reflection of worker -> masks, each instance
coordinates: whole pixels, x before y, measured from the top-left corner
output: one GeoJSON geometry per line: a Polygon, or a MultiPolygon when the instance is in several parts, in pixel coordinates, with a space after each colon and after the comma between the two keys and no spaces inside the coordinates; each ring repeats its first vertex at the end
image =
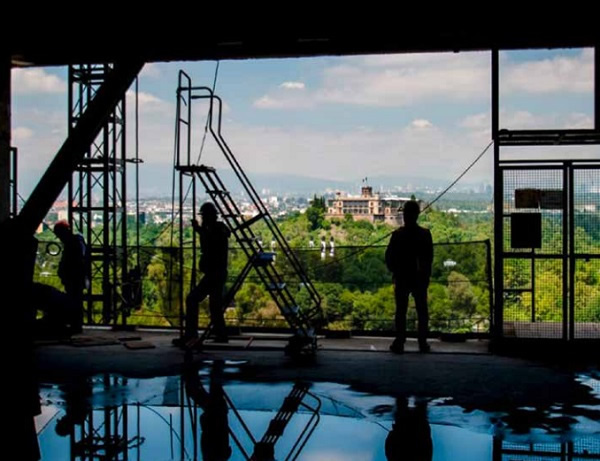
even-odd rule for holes
{"type": "Polygon", "coordinates": [[[209,393],[204,389],[196,369],[188,369],[184,375],[186,392],[196,405],[203,409],[203,413],[200,418],[201,431],[201,443],[202,459],[206,461],[225,461],[229,459],[232,453],[229,441],[228,408],[222,384],[222,376],[223,362],[216,360],[211,371],[209,393]]]}
{"type": "Polygon", "coordinates": [[[393,232],[385,254],[385,261],[388,268],[393,274],[395,289],[396,313],[396,338],[390,348],[395,353],[403,353],[406,333],[406,317],[409,295],[412,294],[415,302],[418,318],[418,332],[419,348],[421,352],[427,352],[431,349],[427,342],[428,330],[428,315],[427,292],[430,279],[433,256],[433,245],[430,231],[417,225],[417,221],[420,211],[418,203],[412,200],[405,203],[403,211],[404,219],[404,226],[393,232]]]}
{"type": "Polygon", "coordinates": [[[396,410],[395,419],[392,428],[387,437],[385,443],[385,453],[388,461],[404,460],[417,461],[432,461],[433,447],[431,436],[431,430],[427,418],[427,405],[425,401],[417,401],[414,407],[409,407],[407,398],[398,398],[396,402],[396,410]]]}
{"type": "Polygon", "coordinates": [[[66,436],[72,434],[76,425],[83,425],[88,414],[91,410],[91,406],[89,400],[92,394],[91,385],[85,377],[76,378],[72,381],[67,383],[62,387],[65,404],[65,415],[58,419],[55,428],[55,432],[60,436],[66,436]]]}

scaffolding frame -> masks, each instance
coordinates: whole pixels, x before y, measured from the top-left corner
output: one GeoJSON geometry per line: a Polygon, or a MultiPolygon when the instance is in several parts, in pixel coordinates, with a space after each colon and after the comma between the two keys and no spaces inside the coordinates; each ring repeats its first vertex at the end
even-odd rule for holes
{"type": "MultiPolygon", "coordinates": [[[[122,325],[126,324],[127,312],[121,301],[118,292],[127,276],[128,268],[127,233],[127,209],[126,205],[127,189],[126,164],[126,103],[124,93],[103,123],[100,132],[78,164],[68,185],[68,219],[74,230],[84,235],[91,255],[90,287],[84,299],[86,306],[85,318],[88,324],[98,323],[94,315],[96,302],[101,304],[101,323],[116,326],[120,318],[122,325]],[[100,279],[100,289],[93,283],[100,279]]],[[[113,67],[110,63],[73,65],[69,66],[69,90],[68,94],[69,116],[69,134],[77,124],[80,118],[113,67]]]]}
{"type": "MultiPolygon", "coordinates": [[[[495,340],[506,339],[505,320],[505,298],[508,292],[515,291],[505,287],[505,261],[509,258],[529,258],[531,262],[531,285],[522,292],[529,292],[532,300],[532,323],[535,323],[535,262],[547,258],[553,258],[560,261],[562,274],[562,323],[559,334],[551,334],[552,337],[566,341],[578,339],[575,332],[575,267],[578,259],[600,258],[598,254],[578,254],[576,250],[574,197],[575,193],[573,175],[574,171],[585,169],[600,170],[600,158],[582,159],[565,158],[553,160],[547,159],[541,160],[524,157],[509,159],[503,158],[501,154],[503,148],[514,146],[525,147],[550,146],[579,146],[600,145],[600,49],[597,45],[594,49],[594,123],[592,129],[556,129],[518,130],[500,129],[500,68],[499,49],[493,49],[491,55],[491,93],[492,99],[491,128],[494,145],[494,278],[495,282],[493,326],[492,334],[495,340]],[[562,203],[562,247],[560,252],[555,255],[538,255],[534,249],[526,253],[506,252],[504,248],[506,233],[504,219],[512,215],[505,212],[505,198],[504,181],[506,171],[537,172],[553,170],[561,173],[562,203]]],[[[600,339],[599,336],[586,339],[600,339]]]]}

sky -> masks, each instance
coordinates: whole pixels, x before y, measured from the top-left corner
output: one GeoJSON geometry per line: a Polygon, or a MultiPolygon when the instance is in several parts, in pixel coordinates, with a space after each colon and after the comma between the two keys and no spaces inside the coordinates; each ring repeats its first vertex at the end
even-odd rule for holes
{"type": "MultiPolygon", "coordinates": [[[[191,75],[194,86],[215,86],[215,92],[224,100],[223,135],[244,168],[250,173],[287,174],[343,181],[357,181],[368,176],[376,188],[376,177],[423,178],[451,182],[490,143],[491,75],[489,52],[449,53],[220,61],[216,61],[160,63],[147,64],[139,76],[140,154],[145,163],[140,168],[142,190],[169,190],[173,165],[175,94],[179,69],[191,75]]],[[[593,49],[570,49],[500,52],[500,128],[526,129],[537,128],[593,128],[593,49]]],[[[67,68],[14,69],[12,73],[12,142],[19,150],[20,194],[27,196],[64,140],[67,129],[67,68]]],[[[492,154],[491,150],[463,180],[470,183],[492,183],[492,154]]],[[[193,156],[198,156],[207,108],[199,102],[194,105],[194,136],[193,156]]],[[[130,156],[134,153],[134,90],[127,93],[128,117],[127,139],[130,156]]],[[[202,153],[202,162],[220,168],[226,164],[214,144],[208,141],[202,153]]]]}

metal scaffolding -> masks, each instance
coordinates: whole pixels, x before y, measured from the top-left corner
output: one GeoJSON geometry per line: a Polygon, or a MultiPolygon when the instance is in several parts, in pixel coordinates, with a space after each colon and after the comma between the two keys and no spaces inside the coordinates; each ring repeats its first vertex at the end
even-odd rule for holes
{"type": "MultiPolygon", "coordinates": [[[[100,132],[87,151],[82,161],[78,163],[68,186],[68,216],[73,229],[84,236],[91,253],[91,283],[86,296],[86,320],[88,324],[99,323],[117,325],[120,313],[122,324],[126,322],[127,310],[122,308],[118,294],[128,273],[126,189],[126,110],[125,95],[123,94],[108,117],[104,121],[100,132]]],[[[108,64],[85,64],[69,66],[69,134],[73,129],[113,67],[108,64]]]]}
{"type": "Polygon", "coordinates": [[[542,158],[536,157],[534,153],[557,146],[600,146],[600,58],[597,46],[595,50],[594,104],[595,112],[593,126],[589,129],[539,129],[535,130],[505,129],[500,126],[500,62],[498,50],[492,50],[492,135],[494,142],[494,183],[495,299],[494,332],[497,339],[504,339],[508,337],[569,340],[584,339],[600,339],[600,323],[593,313],[592,303],[580,287],[582,273],[600,265],[600,254],[598,248],[586,241],[579,228],[597,231],[595,216],[600,200],[595,188],[600,184],[600,159],[593,154],[579,159],[570,153],[552,158],[545,150],[542,158]],[[551,308],[542,313],[537,303],[543,298],[551,308]],[[518,280],[509,275],[515,273],[521,274],[518,280]]]}

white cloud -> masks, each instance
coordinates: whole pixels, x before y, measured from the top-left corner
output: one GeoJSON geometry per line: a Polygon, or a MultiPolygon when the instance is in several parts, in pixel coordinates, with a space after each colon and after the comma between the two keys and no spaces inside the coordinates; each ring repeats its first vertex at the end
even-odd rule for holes
{"type": "Polygon", "coordinates": [[[461,100],[486,97],[489,93],[490,70],[488,53],[462,53],[458,54],[401,55],[374,56],[363,58],[347,58],[344,63],[326,69],[322,88],[318,92],[317,100],[324,102],[377,106],[405,106],[428,100],[461,100]]]}
{"type": "Polygon", "coordinates": [[[416,119],[411,122],[411,127],[418,129],[424,129],[433,127],[433,124],[429,121],[425,119],[416,119]]]}
{"type": "MultiPolygon", "coordinates": [[[[286,109],[309,108],[319,104],[347,104],[378,107],[401,107],[437,101],[463,102],[468,101],[488,102],[490,97],[491,63],[489,52],[469,52],[465,53],[443,53],[388,55],[340,58],[336,63],[324,69],[319,87],[309,92],[302,82],[285,82],[279,86],[279,90],[303,90],[301,96],[291,97],[289,92],[273,91],[256,100],[255,107],[273,109],[286,109]]],[[[504,94],[517,92],[540,93],[575,92],[579,93],[589,92],[593,89],[593,49],[584,49],[578,56],[555,56],[551,58],[511,63],[509,55],[503,58],[501,68],[501,88],[504,94]]]]}
{"type": "MultiPolygon", "coordinates": [[[[272,92],[255,101],[255,107],[272,109],[309,108],[319,104],[348,104],[381,107],[395,107],[412,105],[421,102],[441,99],[452,100],[480,99],[489,96],[490,78],[489,53],[470,53],[448,54],[393,55],[341,58],[338,64],[329,67],[324,70],[320,87],[312,91],[303,91],[301,95],[292,98],[287,91],[272,92]]],[[[302,82],[284,82],[279,89],[306,89],[302,82]]]]}
{"type": "MultiPolygon", "coordinates": [[[[147,92],[139,91],[138,96],[139,110],[149,113],[164,113],[170,111],[170,104],[162,99],[147,92]]],[[[127,103],[129,107],[135,107],[135,90],[127,90],[126,95],[127,103]]]]}
{"type": "Polygon", "coordinates": [[[319,461],[323,460],[334,461],[371,461],[373,458],[373,454],[370,452],[360,452],[355,451],[351,453],[344,451],[337,452],[332,450],[322,450],[320,451],[310,452],[306,454],[304,458],[308,461],[319,461]]]}
{"type": "Polygon", "coordinates": [[[501,91],[509,92],[546,93],[566,92],[571,93],[584,93],[593,91],[594,67],[593,49],[584,49],[578,56],[557,56],[547,59],[527,61],[518,63],[510,62],[510,57],[505,58],[501,66],[501,91]]]}
{"type": "Polygon", "coordinates": [[[579,113],[571,113],[567,118],[565,128],[570,129],[591,129],[594,125],[594,121],[590,115],[579,113]]]}
{"type": "Polygon", "coordinates": [[[30,128],[19,126],[21,127],[15,127],[12,131],[12,140],[16,143],[18,143],[29,139],[33,137],[34,133],[30,128]]]}
{"type": "MultiPolygon", "coordinates": [[[[490,140],[486,139],[456,136],[456,131],[448,131],[433,127],[426,130],[416,129],[410,125],[401,130],[370,129],[366,130],[351,129],[344,131],[325,131],[316,129],[298,128],[253,127],[244,125],[233,125],[228,128],[227,141],[244,167],[251,171],[270,173],[287,173],[340,180],[347,180],[366,176],[373,177],[378,175],[419,176],[451,180],[462,171],[490,140]]],[[[491,177],[491,159],[488,166],[484,159],[479,166],[473,170],[468,179],[491,177]]],[[[220,160],[216,157],[213,163],[217,164],[220,160]]]]}
{"type": "Polygon", "coordinates": [[[254,101],[253,106],[259,109],[305,109],[313,107],[316,104],[312,98],[303,96],[298,94],[292,94],[286,95],[280,94],[282,95],[265,95],[254,101]]]}
{"type": "Polygon", "coordinates": [[[465,128],[478,130],[481,129],[485,129],[490,127],[490,117],[488,113],[482,113],[478,114],[471,115],[466,117],[458,123],[459,126],[465,128]]]}
{"type": "MultiPolygon", "coordinates": [[[[539,114],[526,111],[510,111],[502,110],[500,113],[500,129],[591,129],[593,126],[593,120],[591,116],[581,113],[551,113],[539,114]]],[[[480,113],[467,116],[457,123],[458,127],[467,129],[472,133],[479,133],[491,138],[491,115],[488,113],[480,113]]]]}
{"type": "Polygon", "coordinates": [[[12,69],[12,90],[17,94],[57,93],[64,93],[67,89],[67,85],[65,81],[55,75],[47,73],[44,69],[38,68],[30,69],[12,69]]]}
{"type": "Polygon", "coordinates": [[[288,81],[279,85],[280,88],[294,90],[301,90],[305,89],[305,84],[301,82],[289,81],[288,81]]]}
{"type": "Polygon", "coordinates": [[[141,71],[139,76],[142,77],[158,78],[162,76],[162,73],[160,68],[158,64],[154,63],[146,63],[141,71]]]}

